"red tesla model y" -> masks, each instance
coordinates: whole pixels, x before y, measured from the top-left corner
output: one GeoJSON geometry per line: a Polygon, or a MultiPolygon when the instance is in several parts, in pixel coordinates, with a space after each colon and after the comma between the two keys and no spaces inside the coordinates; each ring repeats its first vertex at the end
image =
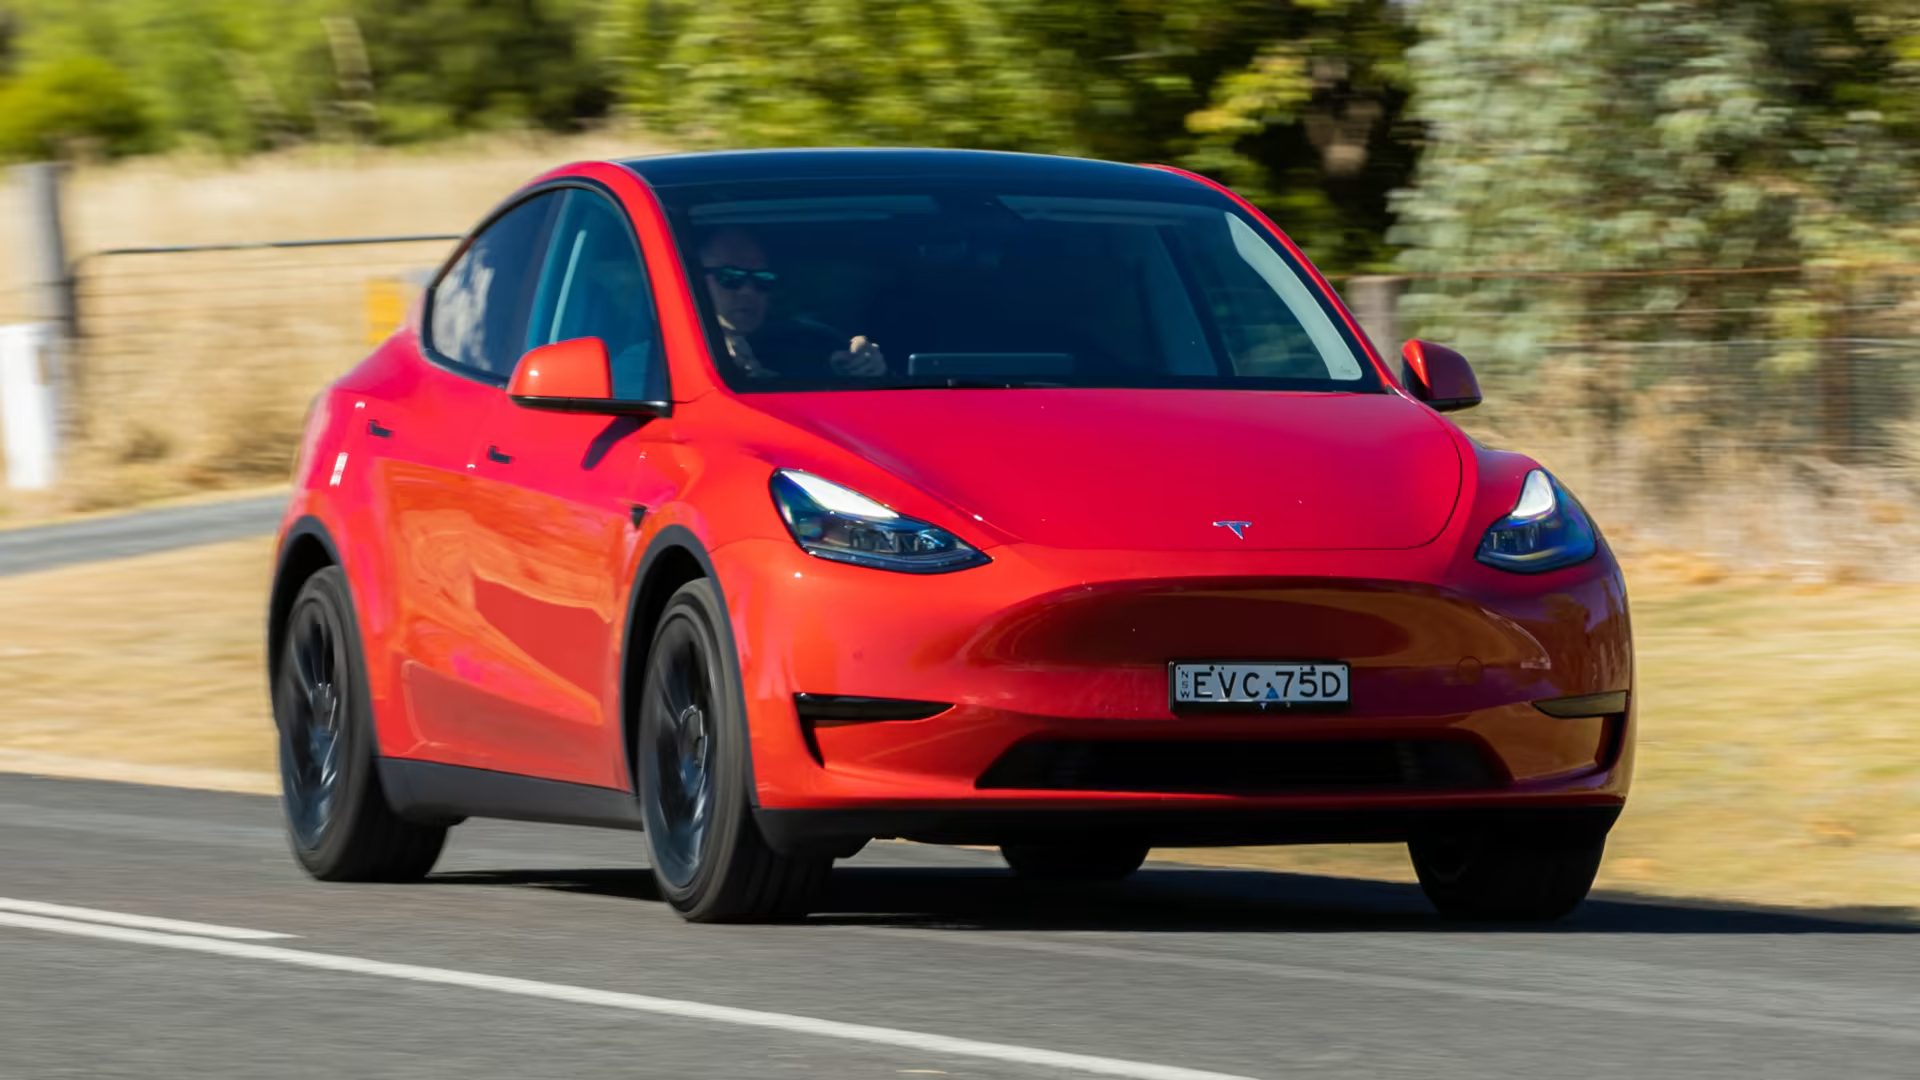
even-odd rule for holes
{"type": "Polygon", "coordinates": [[[1449,349],[1413,340],[1390,367],[1302,253],[1262,214],[1218,184],[1172,169],[965,150],[791,150],[664,156],[557,168],[508,198],[451,254],[402,328],[316,398],[305,428],[270,601],[270,674],[292,848],[309,873],[328,880],[400,880],[427,874],[450,827],[474,815],[641,829],[660,892],[690,920],[784,918],[805,912],[832,864],[875,838],[997,845],[1014,872],[1037,879],[1122,878],[1156,846],[1375,841],[1407,843],[1424,890],[1441,912],[1468,917],[1555,918],[1584,898],[1629,785],[1633,707],[1629,611],[1617,563],[1575,496],[1526,455],[1479,446],[1442,415],[1480,400],[1468,363],[1449,349]]]}

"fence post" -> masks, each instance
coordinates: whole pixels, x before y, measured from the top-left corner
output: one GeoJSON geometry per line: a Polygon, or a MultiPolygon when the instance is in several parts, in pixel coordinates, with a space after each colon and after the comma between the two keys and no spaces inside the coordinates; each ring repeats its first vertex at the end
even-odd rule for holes
{"type": "Polygon", "coordinates": [[[1390,363],[1396,363],[1401,342],[1397,314],[1399,301],[1406,284],[1406,278],[1384,275],[1367,275],[1350,278],[1345,294],[1354,315],[1382,355],[1390,363]]]}
{"type": "Polygon", "coordinates": [[[75,285],[68,259],[63,227],[61,195],[64,167],[54,163],[34,163],[14,167],[21,188],[26,218],[28,284],[33,288],[36,320],[55,325],[54,333],[64,341],[71,339],[77,331],[77,309],[75,301],[75,285]]]}
{"type": "Polygon", "coordinates": [[[1823,450],[1828,459],[1839,464],[1853,460],[1858,439],[1854,369],[1854,343],[1850,340],[1849,309],[1852,291],[1848,273],[1843,270],[1826,277],[1823,299],[1831,306],[1822,330],[1823,340],[1819,348],[1818,371],[1818,406],[1823,450]]]}
{"type": "Polygon", "coordinates": [[[32,324],[5,328],[0,339],[0,417],[4,417],[8,486],[41,490],[53,485],[58,464],[63,402],[71,383],[69,366],[77,323],[74,284],[67,257],[60,205],[62,169],[58,164],[41,163],[18,166],[13,172],[23,196],[26,275],[32,294],[32,324]]]}

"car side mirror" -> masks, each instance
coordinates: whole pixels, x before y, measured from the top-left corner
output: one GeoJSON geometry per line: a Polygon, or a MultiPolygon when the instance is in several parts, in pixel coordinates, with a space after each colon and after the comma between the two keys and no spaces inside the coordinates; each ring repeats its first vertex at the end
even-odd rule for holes
{"type": "Polygon", "coordinates": [[[632,401],[615,399],[612,392],[611,365],[605,341],[594,336],[554,342],[531,350],[517,363],[507,386],[508,396],[519,406],[532,409],[603,414],[665,416],[671,414],[671,401],[632,401]]]}
{"type": "Polygon", "coordinates": [[[1402,381],[1411,394],[1437,411],[1454,411],[1472,407],[1482,402],[1482,395],[1470,364],[1460,353],[1444,346],[1419,339],[1406,341],[1402,349],[1403,364],[1402,381]]]}

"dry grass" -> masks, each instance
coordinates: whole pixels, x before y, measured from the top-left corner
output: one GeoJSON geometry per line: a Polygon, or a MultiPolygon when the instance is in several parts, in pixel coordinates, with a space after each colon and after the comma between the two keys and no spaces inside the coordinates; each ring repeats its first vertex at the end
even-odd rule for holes
{"type": "Polygon", "coordinates": [[[269,772],[274,768],[274,743],[265,685],[262,631],[265,594],[271,577],[271,543],[264,539],[220,544],[120,561],[91,563],[0,580],[0,702],[0,751],[177,767],[269,772]]]}
{"type": "MultiPolygon", "coordinates": [[[[1674,557],[1636,563],[1634,612],[1640,667],[1642,739],[1635,795],[1611,846],[1601,885],[1649,893],[1789,904],[1867,906],[1920,910],[1920,725],[1920,683],[1912,668],[1920,652],[1920,586],[1797,586],[1781,582],[1716,580],[1709,563],[1674,557]]],[[[116,775],[118,762],[203,770],[171,776],[180,783],[271,789],[273,747],[264,688],[260,620],[269,559],[266,541],[250,541],[0,579],[0,702],[0,768],[116,775]]],[[[1398,878],[1408,877],[1402,850],[1382,846],[1162,852],[1182,859],[1398,878]]],[[[121,778],[166,781],[169,776],[135,768],[121,778]]]]}
{"type": "MultiPolygon", "coordinates": [[[[420,232],[462,232],[517,185],[562,162],[658,152],[659,142],[629,131],[582,136],[498,135],[442,142],[419,148],[376,148],[319,145],[239,159],[191,156],[150,157],[77,170],[70,179],[65,223],[73,255],[115,247],[420,232]]],[[[10,188],[0,204],[0,247],[16,251],[18,220],[10,188]]],[[[0,289],[20,285],[20,267],[6,266],[0,289]]]]}
{"type": "MultiPolygon", "coordinates": [[[[429,243],[349,248],[84,259],[80,270],[82,328],[77,418],[84,428],[58,493],[0,498],[0,519],[125,505],[197,491],[283,480],[303,411],[316,390],[364,355],[369,344],[368,288],[437,266],[447,245],[429,243]]],[[[659,144],[628,133],[569,138],[493,136],[411,150],[319,147],[240,160],[186,157],[147,159],[76,171],[69,186],[66,222],[75,256],[117,247],[331,237],[462,233],[516,186],[559,162],[654,152],[659,144]]],[[[0,323],[24,317],[23,266],[0,260],[0,323]]],[[[21,250],[15,192],[6,188],[0,202],[0,251],[21,250]]]]}
{"type": "MultiPolygon", "coordinates": [[[[1810,433],[1821,403],[1780,387],[1744,386],[1742,396],[1714,390],[1698,371],[1668,367],[1640,374],[1646,386],[1614,385],[1600,368],[1557,359],[1551,371],[1525,386],[1489,373],[1487,405],[1455,418],[1484,444],[1525,450],[1568,483],[1601,522],[1614,546],[1627,550],[1686,550],[1711,563],[1752,567],[1798,582],[1920,581],[1920,412],[1906,422],[1859,429],[1862,444],[1833,461],[1810,433]]],[[[1884,373],[1893,401],[1903,386],[1895,368],[1884,373]]],[[[1722,382],[1736,378],[1738,367],[1711,373],[1722,382]]],[[[1727,362],[1703,345],[1704,364],[1727,362]]]]}

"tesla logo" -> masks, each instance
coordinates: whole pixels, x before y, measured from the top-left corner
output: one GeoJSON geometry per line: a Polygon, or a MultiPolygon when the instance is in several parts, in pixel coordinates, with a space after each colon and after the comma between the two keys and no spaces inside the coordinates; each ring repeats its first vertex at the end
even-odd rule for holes
{"type": "Polygon", "coordinates": [[[1253,522],[1241,520],[1223,520],[1213,522],[1213,527],[1222,527],[1230,529],[1238,539],[1244,539],[1244,532],[1253,522]]]}

